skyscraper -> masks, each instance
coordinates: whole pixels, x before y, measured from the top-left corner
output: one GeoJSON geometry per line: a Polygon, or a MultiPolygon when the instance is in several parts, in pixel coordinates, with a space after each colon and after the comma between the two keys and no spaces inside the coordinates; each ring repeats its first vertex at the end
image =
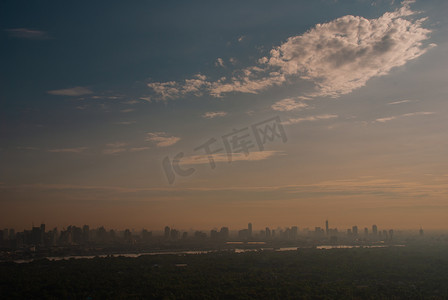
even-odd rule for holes
{"type": "Polygon", "coordinates": [[[252,236],[252,223],[248,223],[248,237],[251,238],[252,236]]]}
{"type": "Polygon", "coordinates": [[[378,230],[377,225],[372,225],[372,231],[373,235],[377,235],[378,230]]]}
{"type": "Polygon", "coordinates": [[[325,225],[326,231],[326,235],[330,234],[329,233],[329,225],[328,220],[326,220],[325,225]]]}
{"type": "Polygon", "coordinates": [[[164,233],[165,239],[169,239],[171,230],[169,226],[166,226],[164,230],[164,233]]]}

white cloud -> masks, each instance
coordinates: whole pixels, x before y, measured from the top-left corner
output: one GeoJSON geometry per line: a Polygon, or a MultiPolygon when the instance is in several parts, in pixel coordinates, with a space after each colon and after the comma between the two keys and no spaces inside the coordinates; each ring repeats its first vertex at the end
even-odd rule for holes
{"type": "Polygon", "coordinates": [[[111,148],[109,149],[105,149],[103,150],[103,154],[116,154],[124,152],[128,151],[127,150],[126,148],[111,148]]]}
{"type": "Polygon", "coordinates": [[[281,45],[272,49],[269,55],[258,60],[258,64],[235,72],[231,78],[224,78],[214,81],[207,81],[204,75],[200,80],[197,76],[192,81],[179,82],[152,83],[148,84],[160,98],[165,99],[179,97],[189,93],[200,95],[204,92],[216,97],[222,97],[225,93],[238,92],[255,94],[273,86],[293,83],[299,80],[306,80],[312,82],[315,86],[315,91],[303,96],[312,97],[339,97],[365,85],[370,78],[387,75],[393,68],[402,66],[409,61],[417,58],[436,45],[432,44],[426,46],[422,43],[429,39],[430,30],[422,27],[422,23],[426,20],[411,18],[415,13],[408,7],[413,1],[403,1],[401,8],[395,11],[386,13],[376,19],[369,19],[348,15],[323,24],[318,24],[308,31],[300,35],[290,37],[281,45]]]}
{"type": "Polygon", "coordinates": [[[64,96],[80,96],[93,93],[90,89],[83,87],[73,87],[73,88],[54,90],[52,90],[47,92],[48,94],[64,96]]]}
{"type": "Polygon", "coordinates": [[[123,102],[125,104],[132,105],[137,104],[142,102],[134,99],[131,100],[123,102]]]}
{"type": "Polygon", "coordinates": [[[124,109],[119,111],[122,113],[127,113],[132,112],[135,110],[133,109],[124,109]]]}
{"type": "MultiPolygon", "coordinates": [[[[265,160],[274,156],[285,155],[284,152],[278,151],[255,151],[251,152],[247,155],[243,153],[232,153],[231,158],[231,162],[240,161],[256,161],[265,160]]],[[[193,155],[195,156],[186,157],[182,159],[181,163],[185,165],[191,165],[210,164],[209,155],[193,155]]],[[[219,162],[228,162],[229,159],[226,153],[218,153],[212,155],[214,162],[218,163],[219,162]]]]}
{"type": "Polygon", "coordinates": [[[413,102],[410,100],[402,100],[398,101],[387,103],[389,105],[394,105],[406,103],[413,102]]]}
{"type": "Polygon", "coordinates": [[[161,83],[161,82],[148,83],[147,86],[153,89],[155,93],[159,95],[162,100],[173,99],[186,94],[190,93],[194,94],[198,96],[202,95],[203,89],[209,87],[211,83],[206,80],[206,76],[200,74],[196,74],[194,78],[190,79],[185,79],[183,83],[180,83],[173,81],[161,83]]]}
{"type": "Polygon", "coordinates": [[[85,147],[78,147],[76,148],[68,148],[52,149],[48,150],[48,152],[57,153],[79,153],[83,152],[87,149],[89,148],[85,147]]]}
{"type": "Polygon", "coordinates": [[[202,115],[203,118],[210,119],[217,117],[223,117],[227,115],[227,112],[222,111],[219,111],[215,112],[207,112],[202,115]]]}
{"type": "Polygon", "coordinates": [[[106,144],[107,149],[102,150],[103,154],[116,154],[124,152],[125,152],[128,150],[124,147],[128,144],[127,143],[121,142],[114,142],[116,143],[112,143],[106,144]]]}
{"type": "Polygon", "coordinates": [[[385,123],[386,122],[394,120],[399,118],[416,116],[421,115],[431,115],[436,113],[434,112],[416,112],[412,113],[408,113],[400,115],[387,117],[381,118],[376,119],[375,122],[385,123]]]}
{"type": "Polygon", "coordinates": [[[284,125],[290,125],[299,123],[304,122],[317,121],[322,120],[326,120],[331,119],[338,118],[338,115],[330,114],[326,114],[322,115],[318,115],[305,117],[296,118],[292,118],[287,121],[283,122],[284,125]]]}
{"type": "Polygon", "coordinates": [[[222,58],[218,58],[216,62],[215,61],[215,65],[220,67],[224,67],[224,62],[222,58]]]}
{"type": "Polygon", "coordinates": [[[164,132],[155,132],[151,133],[147,133],[147,136],[146,141],[155,142],[157,147],[165,147],[173,145],[179,141],[180,139],[179,137],[169,136],[164,132]]]}
{"type": "Polygon", "coordinates": [[[405,3],[402,8],[394,12],[386,13],[377,19],[366,19],[362,17],[345,16],[324,24],[319,24],[309,31],[302,35],[289,38],[285,43],[271,51],[270,56],[266,58],[266,65],[279,67],[281,73],[290,76],[294,76],[313,81],[318,89],[310,96],[324,96],[337,97],[350,92],[365,85],[367,81],[371,78],[388,74],[392,68],[401,66],[425,53],[429,47],[423,47],[422,42],[428,39],[430,30],[421,27],[424,19],[410,20],[403,18],[413,14],[409,7],[409,3],[405,3]]]}
{"type": "Polygon", "coordinates": [[[143,100],[149,102],[151,102],[151,97],[141,97],[138,99],[143,100]]]}
{"type": "Polygon", "coordinates": [[[271,106],[272,109],[278,111],[285,111],[300,110],[307,107],[308,105],[302,102],[299,102],[291,98],[287,98],[276,102],[276,103],[271,106]]]}
{"type": "Polygon", "coordinates": [[[50,36],[44,31],[32,29],[24,28],[16,28],[12,29],[6,29],[5,31],[9,33],[11,37],[12,36],[18,38],[36,40],[41,40],[50,39],[50,36]]]}

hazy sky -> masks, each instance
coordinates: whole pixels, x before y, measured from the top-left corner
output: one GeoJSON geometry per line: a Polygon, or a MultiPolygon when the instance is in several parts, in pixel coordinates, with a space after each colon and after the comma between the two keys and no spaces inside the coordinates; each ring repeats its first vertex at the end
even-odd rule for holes
{"type": "Polygon", "coordinates": [[[49,226],[81,225],[159,229],[166,225],[184,229],[228,226],[236,230],[251,221],[256,229],[268,226],[322,226],[326,218],[341,230],[353,225],[370,226],[375,223],[381,228],[448,228],[448,42],[448,2],[443,0],[417,1],[315,1],[25,1],[13,0],[0,2],[0,227],[26,228],[44,221],[49,226]],[[207,147],[213,154],[211,163],[205,151],[207,147]]]}

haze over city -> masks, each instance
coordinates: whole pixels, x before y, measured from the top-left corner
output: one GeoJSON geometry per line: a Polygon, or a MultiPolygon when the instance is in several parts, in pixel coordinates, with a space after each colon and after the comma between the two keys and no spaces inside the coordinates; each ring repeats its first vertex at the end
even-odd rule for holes
{"type": "Polygon", "coordinates": [[[285,1],[166,2],[162,1],[54,2],[48,7],[32,1],[1,1],[0,6],[0,228],[15,228],[18,232],[45,223],[47,228],[89,225],[93,227],[162,231],[165,226],[186,230],[208,230],[227,226],[232,230],[244,229],[249,221],[258,229],[296,226],[314,229],[329,218],[333,227],[346,229],[358,224],[360,229],[377,224],[385,229],[448,229],[448,117],[447,2],[441,0],[419,1],[285,1]]]}

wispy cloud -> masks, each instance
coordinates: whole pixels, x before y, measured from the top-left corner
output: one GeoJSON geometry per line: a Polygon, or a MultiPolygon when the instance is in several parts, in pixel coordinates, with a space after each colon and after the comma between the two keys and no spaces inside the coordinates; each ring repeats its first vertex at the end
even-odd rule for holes
{"type": "Polygon", "coordinates": [[[52,38],[48,35],[48,33],[47,32],[39,30],[34,29],[22,28],[15,28],[13,29],[7,29],[4,31],[8,32],[10,36],[17,38],[35,40],[44,40],[52,38]]]}
{"type": "Polygon", "coordinates": [[[157,147],[167,147],[175,144],[181,139],[178,137],[173,136],[169,136],[164,132],[155,132],[151,133],[147,133],[147,136],[146,141],[154,142],[155,143],[157,147]]]}
{"type": "Polygon", "coordinates": [[[278,111],[285,111],[300,110],[307,107],[308,105],[304,103],[291,98],[286,98],[288,99],[284,99],[277,102],[271,106],[272,109],[278,111]]]}
{"type": "Polygon", "coordinates": [[[124,110],[120,110],[120,112],[125,113],[133,112],[135,110],[133,109],[122,109],[124,110]]]}
{"type": "Polygon", "coordinates": [[[79,153],[83,152],[89,148],[86,147],[78,147],[74,148],[66,148],[52,149],[48,150],[48,152],[57,153],[79,153]]]}
{"type": "Polygon", "coordinates": [[[389,105],[394,105],[406,103],[413,102],[410,100],[402,100],[398,101],[387,103],[389,105]]]}
{"type": "Polygon", "coordinates": [[[202,117],[208,119],[212,119],[218,117],[223,117],[227,115],[227,112],[221,111],[217,111],[215,112],[207,112],[202,115],[202,117]]]}
{"type": "Polygon", "coordinates": [[[415,112],[413,113],[409,113],[393,116],[381,118],[376,119],[375,122],[385,123],[386,122],[394,120],[399,118],[416,116],[421,115],[431,115],[436,113],[434,112],[415,112]]]}
{"type": "Polygon", "coordinates": [[[147,86],[153,89],[156,94],[163,100],[172,99],[191,93],[198,96],[202,95],[204,90],[205,89],[209,88],[211,84],[207,81],[207,77],[198,73],[194,78],[185,80],[181,83],[173,81],[160,83],[161,82],[148,83],[147,86]]]}
{"type": "MultiPolygon", "coordinates": [[[[237,161],[256,161],[265,160],[272,157],[281,155],[285,155],[285,153],[280,151],[256,151],[254,152],[250,152],[247,156],[243,153],[232,153],[231,158],[232,162],[237,161]]],[[[196,155],[192,156],[186,157],[182,159],[182,164],[187,165],[191,165],[210,164],[209,155],[196,155]]],[[[229,159],[226,153],[219,153],[211,155],[211,156],[216,163],[221,162],[228,162],[229,159]]]]}
{"type": "Polygon", "coordinates": [[[113,142],[115,143],[110,143],[106,144],[107,149],[105,149],[101,152],[104,154],[116,154],[124,152],[125,152],[128,150],[124,147],[127,146],[127,143],[121,142],[113,142]]]}
{"type": "Polygon", "coordinates": [[[147,84],[163,100],[180,97],[189,93],[200,95],[207,93],[216,97],[221,97],[227,93],[235,92],[256,94],[270,87],[286,84],[293,83],[299,79],[311,81],[315,86],[315,91],[305,95],[309,97],[339,97],[365,85],[370,78],[387,75],[393,68],[402,66],[411,60],[418,58],[435,44],[426,46],[422,43],[429,39],[430,30],[423,27],[424,18],[417,19],[412,17],[416,13],[410,9],[411,1],[403,1],[402,7],[392,12],[388,12],[376,19],[369,19],[348,15],[323,24],[319,24],[302,35],[292,36],[279,46],[272,49],[268,55],[259,59],[257,65],[234,71],[231,77],[223,77],[215,81],[209,81],[205,75],[198,75],[183,82],[157,82],[147,84]]]}
{"type": "Polygon", "coordinates": [[[310,122],[322,120],[326,120],[331,119],[338,118],[338,115],[332,114],[322,114],[324,115],[319,115],[304,117],[296,118],[292,118],[287,121],[283,122],[284,125],[290,125],[299,123],[304,122],[310,122]]]}
{"type": "Polygon", "coordinates": [[[216,62],[215,63],[216,66],[222,67],[226,66],[224,64],[224,62],[222,58],[218,58],[216,62]]]}
{"type": "Polygon", "coordinates": [[[116,154],[124,152],[128,151],[127,150],[126,148],[108,148],[110,149],[105,149],[103,150],[103,154],[116,154]]]}
{"type": "Polygon", "coordinates": [[[90,89],[83,87],[74,87],[72,88],[55,90],[51,90],[47,92],[48,94],[64,96],[80,96],[94,93],[90,89]]]}

